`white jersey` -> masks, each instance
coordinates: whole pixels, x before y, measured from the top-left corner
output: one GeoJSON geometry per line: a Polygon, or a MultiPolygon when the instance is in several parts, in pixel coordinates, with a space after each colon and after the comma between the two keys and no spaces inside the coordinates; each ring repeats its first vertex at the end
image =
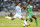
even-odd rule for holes
{"type": "Polygon", "coordinates": [[[13,18],[18,18],[16,17],[21,18],[22,18],[21,13],[21,7],[20,6],[16,6],[16,13],[13,18]]]}
{"type": "Polygon", "coordinates": [[[16,6],[16,14],[19,14],[20,16],[21,12],[21,7],[20,6],[16,6]]]}

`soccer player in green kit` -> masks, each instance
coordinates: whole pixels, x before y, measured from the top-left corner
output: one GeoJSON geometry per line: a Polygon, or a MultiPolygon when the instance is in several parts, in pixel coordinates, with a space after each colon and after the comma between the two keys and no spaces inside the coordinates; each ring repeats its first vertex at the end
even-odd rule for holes
{"type": "Polygon", "coordinates": [[[31,2],[27,7],[26,10],[27,10],[26,14],[27,12],[27,17],[29,17],[25,20],[27,21],[28,19],[31,23],[33,21],[32,18],[34,18],[36,23],[36,25],[38,25],[37,20],[37,19],[33,13],[32,12],[32,7],[33,9],[32,4],[31,2]]]}

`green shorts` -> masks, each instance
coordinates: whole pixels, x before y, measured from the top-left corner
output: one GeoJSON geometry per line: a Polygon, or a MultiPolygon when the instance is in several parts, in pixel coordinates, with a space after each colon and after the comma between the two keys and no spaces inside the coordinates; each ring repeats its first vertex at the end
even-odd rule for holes
{"type": "Polygon", "coordinates": [[[33,18],[31,17],[35,14],[31,13],[27,13],[27,17],[29,18],[33,18]]]}

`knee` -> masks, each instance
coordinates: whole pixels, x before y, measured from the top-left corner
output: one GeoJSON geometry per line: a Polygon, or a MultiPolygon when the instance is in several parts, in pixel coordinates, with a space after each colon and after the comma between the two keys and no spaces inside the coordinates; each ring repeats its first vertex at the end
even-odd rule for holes
{"type": "Polygon", "coordinates": [[[33,19],[38,19],[36,17],[33,19]]]}
{"type": "Polygon", "coordinates": [[[31,22],[33,21],[32,19],[31,22]]]}
{"type": "Polygon", "coordinates": [[[31,22],[33,21],[32,19],[31,22]]]}
{"type": "Polygon", "coordinates": [[[31,17],[30,19],[31,23],[33,21],[31,17]]]}
{"type": "Polygon", "coordinates": [[[32,17],[32,18],[37,19],[34,14],[32,17]]]}

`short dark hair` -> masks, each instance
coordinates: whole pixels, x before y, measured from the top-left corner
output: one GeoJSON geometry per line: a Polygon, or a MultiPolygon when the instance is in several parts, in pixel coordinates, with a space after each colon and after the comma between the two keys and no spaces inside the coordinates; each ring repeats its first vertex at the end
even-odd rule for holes
{"type": "Polygon", "coordinates": [[[19,3],[21,3],[20,1],[19,3]]]}
{"type": "Polygon", "coordinates": [[[18,2],[18,4],[20,3],[22,2],[18,2]]]}

